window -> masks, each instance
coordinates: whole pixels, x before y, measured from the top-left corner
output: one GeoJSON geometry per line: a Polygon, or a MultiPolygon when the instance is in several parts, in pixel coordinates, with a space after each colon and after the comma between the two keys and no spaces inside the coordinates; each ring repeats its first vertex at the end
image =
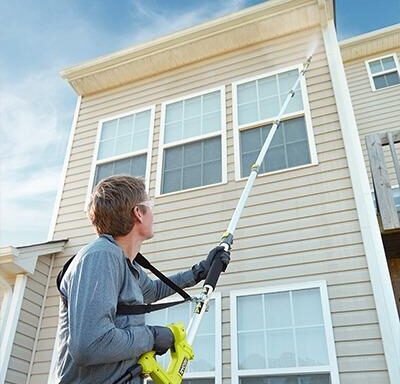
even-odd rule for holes
{"type": "Polygon", "coordinates": [[[124,174],[144,177],[148,186],[149,180],[151,153],[152,135],[154,119],[154,107],[140,110],[109,119],[103,120],[99,122],[99,127],[97,143],[92,170],[89,195],[98,182],[109,176],[117,174],[124,174]]]}
{"type": "Polygon", "coordinates": [[[400,67],[396,55],[391,55],[380,58],[371,60],[366,62],[368,72],[372,89],[374,91],[384,88],[390,87],[395,85],[400,84],[400,79],[399,75],[400,71],[400,67]]]}
{"type": "MultiPolygon", "coordinates": [[[[214,293],[212,298],[209,303],[209,311],[204,315],[193,345],[195,355],[195,359],[189,362],[185,375],[184,384],[219,384],[221,381],[221,334],[221,295],[214,293]]],[[[173,307],[164,310],[152,312],[146,315],[146,324],[151,325],[165,325],[176,322],[184,322],[186,329],[192,316],[194,307],[192,303],[186,303],[173,307]]],[[[158,360],[166,369],[169,361],[169,353],[157,358],[158,360]]]]}
{"type": "MultiPolygon", "coordinates": [[[[288,94],[299,75],[299,67],[269,75],[264,75],[251,79],[242,80],[233,84],[234,114],[234,137],[236,168],[236,179],[247,177],[251,171],[251,167],[255,162],[274,121],[278,114],[288,94]]],[[[262,164],[260,168],[260,174],[317,163],[315,146],[311,126],[311,122],[304,77],[302,77],[300,82],[282,117],[281,124],[276,132],[262,164]]]]}
{"type": "Polygon", "coordinates": [[[226,146],[224,89],[220,88],[200,94],[166,103],[162,105],[162,116],[157,184],[156,191],[157,195],[186,190],[219,183],[226,182],[226,146]]]}
{"type": "Polygon", "coordinates": [[[334,384],[339,383],[326,285],[324,281],[291,286],[268,288],[263,289],[235,291],[231,293],[232,353],[232,383],[237,384],[309,384],[334,384]]]}

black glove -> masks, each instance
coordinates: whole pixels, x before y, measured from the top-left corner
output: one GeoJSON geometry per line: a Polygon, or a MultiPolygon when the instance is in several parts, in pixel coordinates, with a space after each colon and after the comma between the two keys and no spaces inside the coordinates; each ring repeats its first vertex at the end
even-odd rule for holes
{"type": "Polygon", "coordinates": [[[223,271],[224,273],[230,261],[230,252],[225,250],[223,246],[217,246],[210,251],[206,259],[197,264],[192,267],[192,269],[196,283],[196,284],[206,278],[215,257],[219,258],[223,265],[223,271]]]}
{"type": "Polygon", "coordinates": [[[152,331],[154,339],[154,344],[153,349],[157,355],[162,355],[166,353],[174,344],[174,336],[170,328],[161,326],[148,326],[151,331],[152,331]]]}

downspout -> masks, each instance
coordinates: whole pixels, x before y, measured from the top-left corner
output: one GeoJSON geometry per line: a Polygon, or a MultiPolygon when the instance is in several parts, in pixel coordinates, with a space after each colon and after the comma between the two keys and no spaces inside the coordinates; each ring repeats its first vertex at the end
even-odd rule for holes
{"type": "Polygon", "coordinates": [[[27,275],[23,274],[18,274],[16,278],[14,287],[10,306],[4,331],[4,336],[1,341],[0,350],[0,384],[4,384],[8,367],[10,357],[12,349],[20,312],[25,289],[27,280],[27,275]]]}
{"type": "Polygon", "coordinates": [[[376,307],[387,366],[391,383],[395,384],[400,383],[400,323],[398,318],[396,306],[385,254],[371,194],[366,168],[363,156],[355,118],[341,54],[337,39],[334,23],[331,18],[322,24],[323,37],[340,123],[344,144],[360,226],[376,307]]]}

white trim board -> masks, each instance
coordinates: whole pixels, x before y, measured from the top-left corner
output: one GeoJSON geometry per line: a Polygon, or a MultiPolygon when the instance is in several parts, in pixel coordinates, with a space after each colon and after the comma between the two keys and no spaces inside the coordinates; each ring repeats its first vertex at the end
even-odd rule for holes
{"type": "Polygon", "coordinates": [[[370,191],[369,183],[350,95],[343,63],[333,20],[329,20],[327,26],[323,28],[323,37],[337,108],[352,185],[369,272],[382,336],[382,340],[391,383],[400,383],[400,324],[395,301],[380,231],[370,191]]]}

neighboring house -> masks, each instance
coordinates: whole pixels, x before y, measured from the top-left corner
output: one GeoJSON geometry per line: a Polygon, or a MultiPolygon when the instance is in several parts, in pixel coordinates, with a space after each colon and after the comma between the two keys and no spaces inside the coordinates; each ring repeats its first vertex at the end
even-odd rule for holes
{"type": "MultiPolygon", "coordinates": [[[[395,86],[400,47],[399,26],[348,40],[338,47],[331,0],[274,0],[67,70],[62,74],[79,95],[49,243],[37,246],[51,249],[36,252],[36,270],[15,270],[9,279],[19,273],[37,288],[13,288],[0,271],[6,295],[14,297],[8,312],[20,321],[4,342],[8,362],[0,367],[6,383],[53,384],[59,298],[54,279],[64,262],[95,237],[84,210],[94,184],[109,174],[126,173],[144,176],[150,196],[155,198],[155,237],[141,249],[157,267],[168,274],[188,268],[207,254],[225,230],[245,184],[252,163],[285,97],[307,56],[313,52],[313,61],[285,115],[267,156],[267,161],[255,184],[235,234],[231,265],[223,276],[195,344],[197,355],[184,382],[194,384],[276,384],[281,377],[289,378],[285,383],[339,384],[400,383],[400,324],[394,296],[380,229],[383,205],[379,204],[380,214],[378,222],[371,194],[372,189],[364,162],[367,158],[363,137],[373,132],[397,131],[400,86],[395,86]]],[[[190,307],[186,306],[152,315],[148,322],[163,323],[190,318],[190,307]]],[[[391,258],[392,281],[399,271],[391,258]]],[[[385,226],[382,237],[387,245],[385,226]]],[[[390,236],[398,230],[392,225],[390,236]]],[[[189,290],[196,294],[200,287],[189,290]]],[[[395,174],[393,165],[388,174],[395,174]]]]}

